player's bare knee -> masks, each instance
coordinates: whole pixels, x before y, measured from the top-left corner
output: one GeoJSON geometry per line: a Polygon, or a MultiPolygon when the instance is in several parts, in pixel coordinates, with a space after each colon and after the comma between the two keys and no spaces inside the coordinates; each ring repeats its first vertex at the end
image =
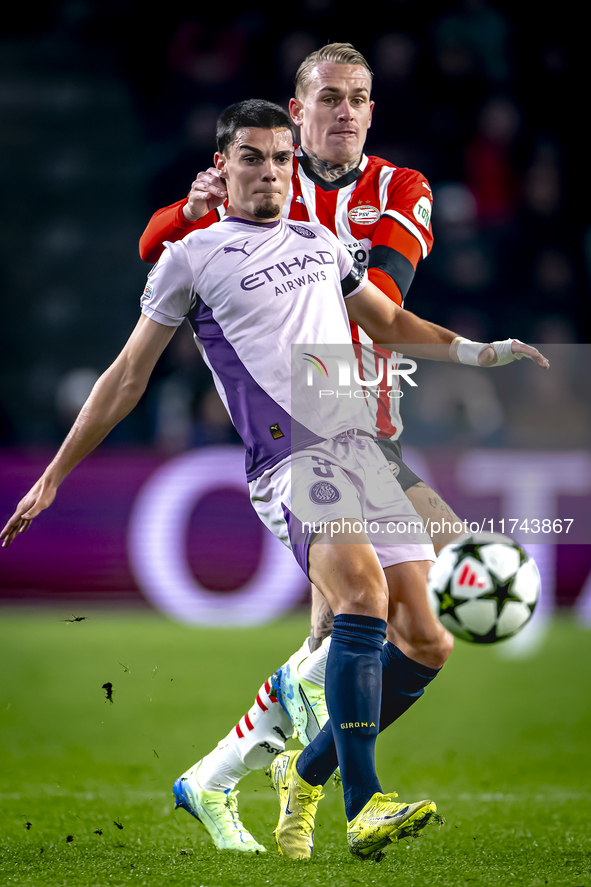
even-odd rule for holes
{"type": "Polygon", "coordinates": [[[453,651],[454,643],[454,638],[447,630],[442,627],[435,638],[434,637],[428,645],[429,656],[433,659],[434,663],[432,667],[437,668],[441,668],[445,663],[453,651]]]}
{"type": "Polygon", "coordinates": [[[423,626],[418,626],[415,630],[408,634],[405,640],[408,645],[410,657],[415,659],[432,668],[441,668],[452,653],[454,644],[454,638],[440,623],[433,627],[423,626]]]}
{"type": "Polygon", "coordinates": [[[441,666],[445,663],[453,651],[454,645],[454,637],[450,632],[444,629],[440,636],[438,647],[439,654],[441,658],[441,666]]]}
{"type": "Polygon", "coordinates": [[[387,619],[388,598],[387,587],[384,582],[377,580],[372,581],[362,575],[350,575],[346,576],[348,580],[341,588],[338,605],[333,607],[334,613],[353,613],[387,619]]]}

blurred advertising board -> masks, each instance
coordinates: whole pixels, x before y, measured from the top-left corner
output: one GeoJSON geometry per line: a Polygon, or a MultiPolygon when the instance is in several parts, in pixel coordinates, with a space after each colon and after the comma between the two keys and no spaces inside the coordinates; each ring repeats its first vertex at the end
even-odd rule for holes
{"type": "MultiPolygon", "coordinates": [[[[28,532],[0,554],[0,601],[5,603],[45,601],[147,604],[182,622],[232,626],[264,624],[306,599],[309,584],[289,552],[260,523],[249,502],[243,466],[244,452],[238,445],[193,450],[169,459],[145,450],[132,451],[104,448],[86,459],[64,482],[51,509],[37,518],[28,532]]],[[[406,447],[404,456],[409,465],[471,525],[470,530],[503,532],[525,545],[537,561],[545,584],[545,608],[576,605],[591,618],[591,454],[585,450],[454,449],[406,447]]],[[[0,513],[4,523],[21,497],[42,472],[53,454],[0,450],[0,513]]]]}

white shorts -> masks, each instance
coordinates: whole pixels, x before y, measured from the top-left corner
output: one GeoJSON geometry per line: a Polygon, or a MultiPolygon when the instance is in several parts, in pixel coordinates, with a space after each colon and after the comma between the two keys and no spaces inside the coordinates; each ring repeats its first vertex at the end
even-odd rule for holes
{"type": "Polygon", "coordinates": [[[330,523],[345,519],[353,532],[365,532],[373,545],[383,568],[407,561],[435,560],[435,554],[430,538],[423,528],[422,521],[392,474],[390,466],[374,439],[368,433],[353,430],[295,453],[288,459],[270,469],[249,484],[251,501],[263,523],[291,550],[302,569],[308,576],[308,551],[314,533],[323,532],[328,541],[339,543],[338,525],[330,523]]]}

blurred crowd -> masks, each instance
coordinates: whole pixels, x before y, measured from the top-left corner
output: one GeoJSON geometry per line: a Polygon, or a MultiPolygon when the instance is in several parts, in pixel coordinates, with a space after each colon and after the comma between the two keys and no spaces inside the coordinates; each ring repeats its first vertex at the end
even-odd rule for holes
{"type": "MultiPolygon", "coordinates": [[[[405,307],[479,341],[510,336],[559,347],[559,368],[550,390],[528,391],[528,378],[510,387],[483,375],[459,376],[456,367],[423,372],[421,389],[408,407],[409,439],[416,443],[514,444],[532,439],[557,447],[589,444],[589,315],[587,297],[591,267],[591,230],[585,201],[580,198],[581,141],[576,107],[580,59],[569,17],[540,16],[532,28],[531,7],[507,2],[468,0],[452,3],[382,0],[352,17],[337,0],[301,0],[297,8],[266,5],[210,7],[175,2],[151,15],[134,0],[71,0],[46,4],[33,21],[24,9],[0,35],[0,173],[6,202],[2,218],[3,325],[0,334],[0,443],[4,445],[52,445],[62,438],[99,373],[118,352],[136,320],[147,266],[138,258],[137,241],[152,212],[183,197],[197,172],[211,164],[216,116],[227,104],[249,97],[265,97],[287,106],[296,69],[306,54],[329,41],[350,41],[365,54],[374,72],[375,112],[365,151],[425,173],[434,190],[434,250],[418,270],[405,307]],[[548,442],[543,416],[551,401],[561,417],[559,441],[548,442]],[[524,409],[539,410],[524,422],[524,409]]],[[[141,407],[113,433],[110,444],[154,444],[168,452],[236,439],[187,331],[180,329],[160,363],[141,407]]]]}

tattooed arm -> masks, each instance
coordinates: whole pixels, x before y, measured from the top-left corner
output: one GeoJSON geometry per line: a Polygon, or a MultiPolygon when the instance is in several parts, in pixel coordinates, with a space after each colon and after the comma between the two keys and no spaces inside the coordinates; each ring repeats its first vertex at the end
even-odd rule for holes
{"type": "Polygon", "coordinates": [[[334,615],[326,600],[316,586],[312,585],[311,627],[309,644],[311,653],[320,647],[324,639],[330,635],[332,630],[333,625],[334,615]]]}
{"type": "Polygon", "coordinates": [[[468,532],[468,526],[433,489],[421,481],[404,491],[421,518],[427,531],[431,537],[436,554],[440,553],[441,548],[453,541],[464,533],[468,532]]]}

